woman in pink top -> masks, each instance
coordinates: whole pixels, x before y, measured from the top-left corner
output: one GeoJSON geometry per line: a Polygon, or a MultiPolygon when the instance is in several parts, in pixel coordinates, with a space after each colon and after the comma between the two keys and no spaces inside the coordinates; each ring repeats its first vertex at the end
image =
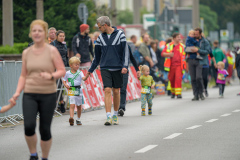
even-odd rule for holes
{"type": "Polygon", "coordinates": [[[37,160],[38,158],[36,149],[37,141],[37,136],[35,132],[36,124],[36,118],[38,111],[40,114],[40,123],[39,127],[41,138],[42,159],[47,160],[52,142],[52,138],[50,128],[54,111],[56,104],[56,79],[57,79],[65,75],[65,68],[60,54],[56,48],[52,46],[47,43],[48,25],[45,21],[41,20],[34,20],[30,26],[30,30],[29,37],[31,37],[34,43],[31,47],[29,47],[23,51],[22,56],[22,69],[15,94],[13,96],[10,101],[16,100],[24,89],[23,100],[23,109],[24,123],[25,137],[30,153],[31,153],[30,160],[37,160]]]}
{"type": "Polygon", "coordinates": [[[227,70],[223,69],[225,68],[225,66],[224,62],[221,61],[217,63],[218,70],[217,75],[217,81],[216,81],[219,87],[219,98],[223,98],[224,88],[225,88],[226,78],[228,75],[228,74],[227,70]]]}

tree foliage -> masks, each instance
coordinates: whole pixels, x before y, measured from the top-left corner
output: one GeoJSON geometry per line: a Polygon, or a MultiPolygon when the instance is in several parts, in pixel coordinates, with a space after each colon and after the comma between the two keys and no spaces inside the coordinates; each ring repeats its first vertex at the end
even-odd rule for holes
{"type": "Polygon", "coordinates": [[[118,25],[125,24],[132,24],[133,22],[133,12],[132,12],[128,9],[120,11],[119,11],[117,15],[117,23],[118,25]]]}

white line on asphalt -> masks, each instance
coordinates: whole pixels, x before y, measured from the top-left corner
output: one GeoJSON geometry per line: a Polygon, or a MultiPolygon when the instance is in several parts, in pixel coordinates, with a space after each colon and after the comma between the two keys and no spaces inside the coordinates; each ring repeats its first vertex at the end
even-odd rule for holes
{"type": "Polygon", "coordinates": [[[226,117],[232,114],[228,113],[226,114],[221,115],[221,117],[226,117]]]}
{"type": "Polygon", "coordinates": [[[231,111],[234,112],[240,112],[240,110],[233,110],[235,111],[231,111]]]}
{"type": "Polygon", "coordinates": [[[149,145],[135,152],[136,153],[144,153],[158,146],[159,145],[149,145]]]}
{"type": "Polygon", "coordinates": [[[201,127],[201,125],[195,125],[193,126],[185,129],[195,129],[199,127],[201,127]]]}
{"type": "Polygon", "coordinates": [[[183,133],[175,133],[167,137],[163,138],[164,139],[172,139],[182,134],[183,133]]]}
{"type": "Polygon", "coordinates": [[[205,121],[210,123],[218,120],[219,119],[217,119],[212,119],[207,121],[205,121]]]}

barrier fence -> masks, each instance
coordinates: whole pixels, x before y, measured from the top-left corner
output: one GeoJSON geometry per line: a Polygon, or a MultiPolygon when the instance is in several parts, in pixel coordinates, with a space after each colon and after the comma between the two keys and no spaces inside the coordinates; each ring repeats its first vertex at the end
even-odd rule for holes
{"type": "MultiPolygon", "coordinates": [[[[0,64],[0,106],[3,106],[9,103],[8,101],[12,96],[15,93],[19,77],[21,73],[21,69],[22,63],[21,61],[2,61],[0,64]]],[[[82,83],[83,99],[84,103],[82,106],[83,111],[90,111],[102,108],[104,107],[104,97],[103,84],[100,70],[96,69],[86,81],[82,83]]],[[[127,89],[127,94],[126,98],[127,102],[135,101],[140,99],[141,95],[140,90],[141,90],[141,86],[140,82],[137,78],[137,74],[133,66],[129,66],[129,75],[127,89]]],[[[13,126],[17,124],[19,120],[23,120],[22,107],[22,92],[18,99],[16,106],[4,113],[0,113],[0,127],[2,127],[1,123],[6,122],[10,122],[13,126]]],[[[58,79],[56,83],[58,87],[57,89],[60,93],[57,98],[56,106],[55,115],[63,115],[57,111],[57,107],[60,99],[61,94],[67,95],[67,91],[62,82],[61,84],[62,79],[58,79]]],[[[89,68],[87,67],[81,67],[79,68],[85,76],[89,68]]],[[[67,105],[69,97],[66,98],[65,109],[67,105]]],[[[66,66],[66,71],[70,70],[70,68],[66,66]]]]}

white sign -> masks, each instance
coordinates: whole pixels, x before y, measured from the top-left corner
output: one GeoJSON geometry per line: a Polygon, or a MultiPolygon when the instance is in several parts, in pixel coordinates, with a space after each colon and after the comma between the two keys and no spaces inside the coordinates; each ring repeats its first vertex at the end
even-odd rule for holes
{"type": "Polygon", "coordinates": [[[143,26],[145,30],[149,29],[147,28],[155,24],[156,20],[154,14],[144,14],[143,17],[143,26]]]}
{"type": "Polygon", "coordinates": [[[220,30],[220,37],[221,41],[228,41],[229,39],[229,31],[227,30],[220,30]]]}

